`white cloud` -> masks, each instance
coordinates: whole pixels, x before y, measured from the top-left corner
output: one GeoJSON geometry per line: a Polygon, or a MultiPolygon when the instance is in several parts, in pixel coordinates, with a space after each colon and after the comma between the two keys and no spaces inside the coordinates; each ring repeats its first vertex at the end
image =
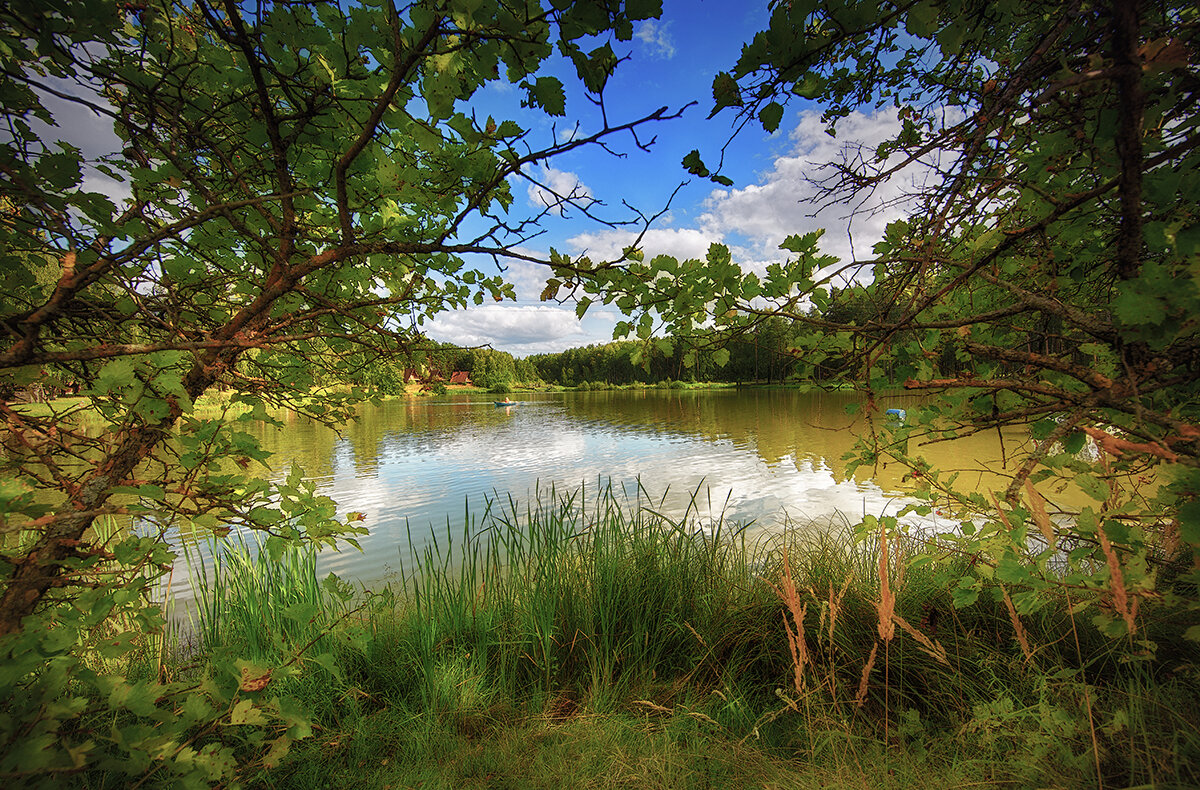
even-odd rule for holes
{"type": "Polygon", "coordinates": [[[574,124],[557,129],[557,133],[556,142],[561,145],[567,144],[573,141],[578,137],[581,130],[579,122],[574,124]]]}
{"type": "MultiPolygon", "coordinates": [[[[787,255],[777,247],[788,236],[825,228],[821,249],[846,261],[868,259],[887,223],[904,215],[912,206],[897,202],[919,182],[936,174],[927,164],[911,166],[874,191],[833,206],[821,206],[818,181],[832,173],[821,166],[855,155],[872,164],[878,144],[894,136],[901,128],[893,110],[870,113],[856,112],[839,122],[837,139],[827,136],[817,111],[804,112],[789,137],[793,146],[775,159],[754,184],[731,189],[714,189],[705,201],[703,213],[688,227],[655,227],[646,232],[638,243],[648,258],[664,253],[680,260],[704,258],[712,243],[725,244],[742,268],[758,272],[787,255]]],[[[566,347],[609,341],[615,312],[589,312],[581,324],[571,308],[536,305],[491,305],[439,316],[431,326],[431,334],[466,345],[490,344],[518,355],[561,350],[566,347]]],[[[594,261],[615,259],[639,238],[636,230],[606,229],[580,233],[567,240],[567,251],[576,256],[586,254],[594,261]]],[[[511,262],[506,277],[515,284],[521,302],[537,301],[549,271],[533,263],[511,262]]],[[[574,173],[542,167],[539,180],[560,194],[591,195],[574,173]]],[[[536,188],[530,188],[530,199],[542,205],[549,204],[536,188]]]]}
{"type": "MultiPolygon", "coordinates": [[[[663,254],[682,260],[706,257],[710,244],[722,240],[704,229],[684,228],[652,228],[645,233],[640,242],[640,247],[648,258],[663,254]]],[[[579,234],[571,238],[568,242],[575,254],[587,254],[593,261],[618,259],[624,249],[637,241],[636,231],[616,229],[607,230],[579,234]]]]}
{"type": "Polygon", "coordinates": [[[467,346],[487,345],[521,355],[549,350],[558,350],[585,339],[586,334],[573,309],[545,306],[490,305],[440,314],[427,325],[430,336],[467,346]]]}
{"type": "Polygon", "coordinates": [[[529,183],[528,196],[531,204],[538,208],[547,207],[554,213],[564,217],[571,203],[586,207],[591,205],[594,201],[593,193],[580,179],[577,174],[543,165],[539,167],[540,173],[530,175],[535,180],[529,183]]]}
{"type": "MultiPolygon", "coordinates": [[[[646,255],[667,254],[680,259],[703,258],[712,242],[726,244],[743,268],[760,272],[786,254],[777,247],[787,236],[825,229],[820,245],[823,252],[837,256],[844,261],[870,259],[872,246],[880,239],[887,224],[904,215],[908,206],[898,200],[932,172],[926,165],[912,165],[869,194],[861,192],[845,202],[822,206],[819,181],[833,174],[826,164],[856,155],[871,163],[878,145],[894,136],[901,127],[893,109],[869,113],[855,112],[840,122],[836,139],[826,134],[818,110],[805,111],[790,136],[794,146],[785,154],[777,157],[756,183],[734,189],[714,189],[704,202],[704,211],[691,227],[650,229],[640,244],[646,255]]],[[[586,253],[594,259],[615,259],[638,235],[631,230],[608,230],[578,234],[568,241],[574,254],[586,253]]]]}
{"type": "Polygon", "coordinates": [[[779,258],[778,244],[789,235],[823,228],[827,231],[821,242],[822,250],[846,260],[870,258],[871,246],[880,238],[887,223],[904,215],[906,206],[896,200],[911,189],[915,179],[925,178],[928,169],[919,164],[906,169],[872,192],[860,192],[844,202],[822,206],[819,182],[835,174],[827,164],[858,156],[871,163],[878,144],[894,136],[901,127],[894,110],[888,109],[869,114],[855,112],[840,122],[836,139],[826,134],[817,110],[805,111],[790,137],[796,144],[788,154],[778,157],[758,183],[741,188],[714,190],[705,203],[706,212],[699,218],[702,226],[723,237],[734,236],[744,241],[754,257],[766,259],[779,258]]]}
{"type": "Polygon", "coordinates": [[[636,30],[635,37],[644,44],[650,55],[670,59],[676,54],[676,48],[669,33],[670,23],[661,23],[656,20],[650,19],[641,23],[636,30]]]}

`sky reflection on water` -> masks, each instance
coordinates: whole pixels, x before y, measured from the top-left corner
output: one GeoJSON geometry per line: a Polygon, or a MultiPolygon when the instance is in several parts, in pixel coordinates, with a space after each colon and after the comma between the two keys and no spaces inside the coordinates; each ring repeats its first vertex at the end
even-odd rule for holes
{"type": "MultiPolygon", "coordinates": [[[[462,537],[466,513],[478,520],[490,500],[505,504],[511,495],[520,513],[541,492],[594,491],[609,483],[635,507],[649,505],[675,519],[694,503],[696,526],[709,529],[716,523],[749,525],[756,534],[776,532],[785,524],[853,523],[865,515],[896,515],[907,486],[898,467],[865,470],[846,480],[842,459],[861,428],[844,412],[853,395],[770,390],[693,392],[647,391],[518,395],[519,406],[498,409],[486,396],[399,400],[362,408],[360,419],[339,432],[296,418],[282,428],[260,425],[256,429],[280,476],[296,461],[343,510],[363,512],[370,534],[360,539],[364,551],[322,552],[320,568],[365,585],[395,578],[412,551],[462,537]]],[[[980,465],[1000,459],[994,436],[990,443],[975,442],[968,451],[980,465]]],[[[186,581],[176,578],[173,592],[187,599],[191,594],[186,581]]],[[[963,446],[941,460],[962,462],[963,446]]]]}

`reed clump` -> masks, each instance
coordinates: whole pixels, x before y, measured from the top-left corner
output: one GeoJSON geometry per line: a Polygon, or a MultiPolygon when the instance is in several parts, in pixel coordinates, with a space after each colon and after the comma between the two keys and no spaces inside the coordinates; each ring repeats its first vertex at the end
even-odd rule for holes
{"type": "MultiPolygon", "coordinates": [[[[964,608],[955,608],[950,583],[970,570],[971,559],[947,552],[942,560],[915,564],[908,559],[929,545],[880,529],[863,541],[847,523],[807,524],[759,544],[719,517],[700,530],[696,507],[677,520],[659,515],[639,490],[632,499],[611,488],[548,493],[528,505],[497,499],[454,540],[406,552],[403,587],[351,618],[340,608],[312,617],[337,665],[334,675],[295,671],[280,683],[317,716],[321,736],[301,742],[265,782],[273,787],[312,786],[317,780],[384,784],[448,786],[566,786],[596,754],[579,754],[579,748],[641,755],[633,776],[629,763],[613,775],[614,785],[681,786],[718,767],[723,780],[740,785],[867,786],[878,771],[918,786],[935,772],[941,782],[1004,787],[1170,785],[1200,781],[1200,709],[1194,656],[1167,650],[1163,660],[1127,661],[1130,652],[1095,634],[1064,601],[1018,617],[1000,588],[964,608]]],[[[256,565],[246,578],[304,577],[303,592],[262,596],[253,584],[232,581],[234,564],[226,560],[221,572],[230,592],[211,600],[224,626],[204,636],[214,644],[233,642],[264,657],[313,637],[285,631],[298,613],[346,605],[314,588],[309,565],[274,570],[256,565]],[[270,622],[288,636],[255,644],[252,626],[270,622]]]]}
{"type": "Polygon", "coordinates": [[[191,626],[202,650],[222,649],[235,651],[242,659],[263,664],[288,660],[302,650],[329,647],[328,631],[349,610],[350,589],[333,575],[319,580],[317,570],[317,551],[314,546],[266,542],[249,543],[242,539],[219,538],[210,542],[207,560],[201,552],[185,550],[195,602],[191,626]]]}

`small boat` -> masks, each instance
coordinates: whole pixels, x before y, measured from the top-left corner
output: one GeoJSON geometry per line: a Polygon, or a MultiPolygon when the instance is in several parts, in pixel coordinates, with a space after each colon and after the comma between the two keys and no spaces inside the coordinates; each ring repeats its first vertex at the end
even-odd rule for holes
{"type": "Polygon", "coordinates": [[[906,410],[895,408],[887,409],[885,413],[886,417],[895,419],[902,423],[906,422],[906,410]]]}
{"type": "Polygon", "coordinates": [[[505,407],[517,405],[518,402],[509,400],[505,399],[507,400],[501,401],[494,401],[494,405],[497,407],[505,407]]]}

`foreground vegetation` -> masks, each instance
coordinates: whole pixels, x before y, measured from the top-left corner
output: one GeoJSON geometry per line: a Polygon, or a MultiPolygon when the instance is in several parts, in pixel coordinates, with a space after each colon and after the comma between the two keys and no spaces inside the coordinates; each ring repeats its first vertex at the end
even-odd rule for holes
{"type": "MultiPolygon", "coordinates": [[[[874,526],[808,525],[754,546],[731,524],[707,531],[638,510],[605,489],[594,496],[551,494],[524,509],[514,502],[492,508],[472,534],[410,559],[404,587],[353,600],[342,584],[318,581],[313,553],[290,548],[281,558],[225,543],[221,562],[202,569],[197,652],[165,665],[161,671],[202,687],[238,665],[242,687],[225,718],[193,741],[238,755],[238,724],[268,719],[283,698],[309,712],[274,726],[277,747],[260,758],[240,761],[236,779],[260,787],[955,787],[1185,787],[1200,783],[1200,663],[1170,616],[1147,606],[1138,617],[1158,653],[1138,660],[1085,624],[1092,611],[1072,609],[1066,596],[1032,617],[1016,618],[999,595],[957,608],[948,587],[970,561],[912,538],[881,548],[874,526]],[[902,570],[917,555],[939,559],[902,570]]],[[[87,786],[122,786],[122,775],[90,772],[87,786]]]]}

